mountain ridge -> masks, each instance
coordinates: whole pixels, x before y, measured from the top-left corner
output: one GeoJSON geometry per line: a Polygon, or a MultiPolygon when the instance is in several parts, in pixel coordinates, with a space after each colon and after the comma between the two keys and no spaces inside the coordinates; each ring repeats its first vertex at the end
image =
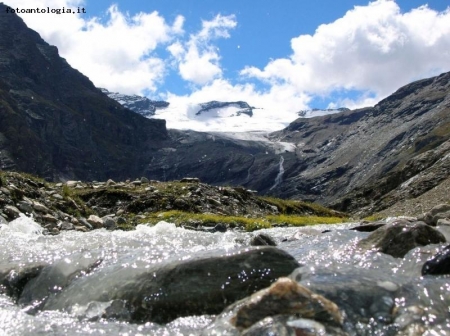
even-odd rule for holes
{"type": "Polygon", "coordinates": [[[168,136],[165,126],[165,121],[146,119],[126,109],[99,91],[88,78],[73,68],[62,58],[58,54],[57,48],[48,44],[35,32],[27,27],[21,18],[14,14],[4,12],[5,5],[0,4],[0,165],[1,169],[13,169],[37,174],[51,180],[76,178],[87,179],[95,179],[111,177],[124,178],[131,172],[137,174],[141,172],[147,163],[139,155],[150,150],[168,136]]]}

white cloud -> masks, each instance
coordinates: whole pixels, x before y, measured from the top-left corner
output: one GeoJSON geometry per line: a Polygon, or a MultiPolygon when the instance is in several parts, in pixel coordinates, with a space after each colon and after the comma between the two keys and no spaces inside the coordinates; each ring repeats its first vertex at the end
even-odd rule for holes
{"type": "MultiPolygon", "coordinates": [[[[260,108],[250,120],[245,116],[237,121],[227,120],[229,128],[245,125],[245,129],[279,129],[296,118],[296,112],[308,108],[312,100],[318,97],[330,102],[330,96],[335,97],[328,108],[345,106],[351,108],[372,105],[408,82],[450,70],[450,9],[438,13],[425,5],[403,14],[396,2],[389,0],[377,0],[365,6],[356,6],[336,21],[319,26],[314,34],[294,37],[291,41],[292,54],[272,60],[263,69],[250,65],[241,70],[239,79],[225,77],[221,63],[221,53],[216,44],[217,40],[230,38],[230,32],[237,27],[236,17],[219,15],[210,20],[202,21],[201,29],[194,33],[184,32],[184,18],[180,15],[170,24],[157,12],[136,14],[132,16],[120,11],[117,6],[111,6],[104,18],[87,19],[81,15],[63,15],[33,14],[21,16],[30,27],[38,31],[46,41],[57,46],[61,54],[73,66],[88,76],[96,85],[124,93],[152,92],[161,94],[163,80],[170,71],[176,71],[182,79],[191,84],[191,92],[182,96],[167,93],[165,98],[171,102],[171,107],[160,116],[168,119],[168,127],[217,130],[224,129],[218,121],[198,122],[192,114],[198,103],[214,100],[229,101],[241,100],[260,108]],[[165,48],[172,56],[164,60],[154,52],[165,48]],[[358,96],[345,94],[357,91],[358,96]]],[[[33,6],[57,8],[83,6],[83,0],[34,0],[33,6]]],[[[27,8],[31,3],[27,0],[7,0],[9,6],[27,8]]]]}
{"type": "MultiPolygon", "coordinates": [[[[291,40],[292,54],[288,57],[271,61],[262,69],[250,66],[241,71],[242,75],[265,81],[274,85],[285,84],[292,87],[296,92],[306,92],[313,95],[326,95],[333,91],[346,90],[365,91],[359,100],[360,104],[377,101],[410,81],[450,70],[450,9],[440,13],[424,6],[402,14],[399,7],[394,1],[380,0],[365,6],[357,6],[343,17],[331,23],[319,26],[314,35],[301,35],[291,40]],[[376,94],[375,98],[368,98],[364,96],[368,91],[376,94]]],[[[355,106],[359,102],[347,100],[347,104],[355,106]]]]}
{"type": "Polygon", "coordinates": [[[167,48],[177,62],[180,76],[185,80],[197,85],[204,85],[222,76],[222,70],[219,63],[220,59],[219,52],[215,46],[211,44],[212,40],[220,38],[230,38],[229,30],[235,28],[237,23],[233,15],[227,16],[223,16],[219,14],[212,21],[202,21],[202,29],[196,34],[192,34],[187,42],[184,44],[178,41],[174,43],[167,48]]]}
{"type": "MultiPolygon", "coordinates": [[[[160,45],[168,43],[176,36],[183,33],[184,18],[180,16],[175,19],[173,25],[169,25],[157,12],[147,13],[141,13],[131,16],[120,11],[115,4],[108,9],[105,24],[99,18],[85,19],[82,14],[71,15],[35,14],[20,14],[28,26],[38,31],[47,42],[57,46],[61,55],[75,68],[88,76],[97,86],[124,93],[138,93],[146,90],[155,91],[162,80],[166,70],[165,61],[153,55],[154,50],[160,45]]],[[[38,0],[33,2],[33,7],[70,8],[82,6],[84,2],[77,0],[38,0]]],[[[30,1],[16,0],[10,0],[8,4],[13,7],[30,8],[30,1]]]]}

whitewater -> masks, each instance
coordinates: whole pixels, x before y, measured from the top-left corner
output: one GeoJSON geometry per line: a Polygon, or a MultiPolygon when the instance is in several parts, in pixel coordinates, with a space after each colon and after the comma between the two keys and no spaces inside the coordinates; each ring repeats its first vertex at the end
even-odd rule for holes
{"type": "MultiPolygon", "coordinates": [[[[417,307],[428,312],[420,317],[426,326],[427,335],[445,335],[450,328],[450,285],[447,277],[431,277],[424,280],[420,275],[420,266],[443,246],[435,245],[413,249],[402,259],[397,259],[385,254],[373,252],[361,253],[356,247],[357,242],[368,234],[347,229],[356,223],[296,228],[278,228],[262,230],[251,233],[230,230],[224,233],[212,233],[191,231],[163,221],[154,226],[140,225],[133,231],[109,231],[101,229],[87,233],[67,231],[55,236],[43,235],[41,227],[30,218],[23,216],[7,224],[0,226],[0,272],[15,265],[19,268],[43,262],[52,265],[62,274],[70,274],[77,267],[100,263],[91,273],[78,277],[69,286],[71,299],[83,298],[88,304],[67,305],[60,309],[36,310],[32,305],[22,306],[4,294],[0,294],[0,335],[155,335],[233,335],[216,316],[210,315],[181,317],[165,325],[155,323],[135,324],[101,318],[102,314],[112,303],[107,301],[89,301],[85,294],[92,286],[111,291],[118,281],[123,282],[147,268],[175,259],[186,260],[219,250],[229,254],[239,248],[248,247],[253,236],[262,233],[270,235],[277,243],[279,248],[294,256],[303,266],[295,271],[291,276],[305,286],[319,284],[345,292],[346,285],[352,288],[355,302],[367,299],[367,288],[374,288],[388,294],[370,306],[370,314],[376,319],[356,320],[349,316],[348,330],[353,330],[353,335],[390,335],[392,326],[385,322],[386,306],[395,304],[399,310],[405,307],[417,307]]],[[[67,284],[59,283],[62,278],[49,274],[48,290],[52,298],[57,298],[67,284]]],[[[398,326],[412,324],[418,318],[417,311],[406,309],[395,322],[398,326]]],[[[32,294],[39,298],[39,287],[32,294]]]]}

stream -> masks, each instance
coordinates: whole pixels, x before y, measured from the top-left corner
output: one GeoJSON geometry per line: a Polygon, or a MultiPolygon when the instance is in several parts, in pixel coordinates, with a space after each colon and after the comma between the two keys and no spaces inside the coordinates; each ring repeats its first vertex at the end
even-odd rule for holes
{"type": "Polygon", "coordinates": [[[161,222],[154,226],[139,225],[134,231],[109,231],[102,229],[86,233],[67,231],[55,236],[42,234],[42,228],[31,219],[23,216],[6,225],[0,225],[0,270],[20,269],[32,265],[57,265],[47,270],[44,279],[26,286],[18,302],[0,289],[0,335],[124,335],[234,335],[212,315],[178,317],[167,324],[126,322],[120,319],[103,318],[101,312],[112,305],[107,296],[124,284],[169,260],[188,260],[213,253],[232,253],[237,249],[248,247],[253,236],[262,232],[272,237],[281,249],[293,256],[302,266],[289,275],[301,284],[333,301],[346,313],[344,329],[348,335],[447,335],[450,328],[450,276],[421,276],[420,270],[424,262],[446,245],[431,245],[414,249],[402,259],[371,251],[363,253],[356,248],[357,242],[369,234],[348,230],[354,224],[326,225],[298,228],[274,228],[251,233],[232,231],[221,233],[198,232],[175,227],[172,223],[161,222]]]}

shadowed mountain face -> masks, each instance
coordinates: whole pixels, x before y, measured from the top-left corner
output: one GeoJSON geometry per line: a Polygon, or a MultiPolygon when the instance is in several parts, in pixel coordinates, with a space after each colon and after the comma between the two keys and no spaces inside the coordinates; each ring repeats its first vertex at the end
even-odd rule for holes
{"type": "Polygon", "coordinates": [[[48,45],[37,33],[28,28],[17,15],[5,12],[5,6],[0,3],[0,169],[12,169],[34,173],[49,179],[97,179],[113,177],[120,178],[141,174],[146,166],[146,153],[157,147],[159,142],[167,138],[167,132],[164,120],[150,120],[129,111],[94,87],[93,82],[73,68],[59,55],[56,47],[48,45]]]}

